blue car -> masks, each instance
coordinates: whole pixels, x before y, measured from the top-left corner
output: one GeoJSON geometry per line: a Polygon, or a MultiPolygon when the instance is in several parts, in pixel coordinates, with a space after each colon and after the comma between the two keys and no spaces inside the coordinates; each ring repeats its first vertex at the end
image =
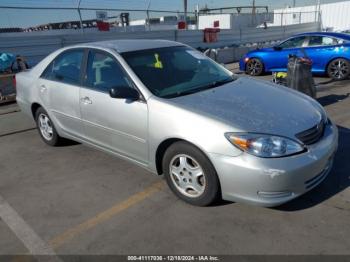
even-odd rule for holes
{"type": "Polygon", "coordinates": [[[313,33],[305,33],[294,36],[273,47],[254,50],[246,54],[240,61],[240,70],[245,72],[250,75],[255,76],[260,75],[266,72],[284,72],[287,70],[288,58],[289,55],[295,55],[305,57],[305,53],[312,61],[312,72],[315,74],[326,74],[334,80],[342,80],[348,77],[350,73],[350,35],[346,34],[326,32],[315,32],[313,33]]]}

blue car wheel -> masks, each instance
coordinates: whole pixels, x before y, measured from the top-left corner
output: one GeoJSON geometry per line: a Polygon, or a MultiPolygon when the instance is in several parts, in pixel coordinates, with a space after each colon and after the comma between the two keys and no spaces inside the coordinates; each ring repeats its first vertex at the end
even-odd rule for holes
{"type": "Polygon", "coordinates": [[[329,76],[330,77],[334,80],[343,80],[347,78],[349,76],[350,72],[350,64],[348,60],[340,58],[339,58],[330,62],[327,69],[327,72],[329,76]]]}
{"type": "Polygon", "coordinates": [[[253,59],[249,59],[246,64],[246,74],[253,76],[257,76],[261,75],[264,71],[264,66],[261,60],[257,58],[251,58],[253,59]]]}

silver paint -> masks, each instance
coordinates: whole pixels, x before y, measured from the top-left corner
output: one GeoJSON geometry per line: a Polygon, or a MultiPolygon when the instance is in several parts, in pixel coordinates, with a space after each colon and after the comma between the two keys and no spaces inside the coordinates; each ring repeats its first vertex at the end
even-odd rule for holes
{"type": "Polygon", "coordinates": [[[31,107],[35,102],[42,106],[48,113],[60,136],[75,140],[133,162],[157,174],[157,150],[164,141],[185,140],[197,147],[207,156],[216,170],[221,185],[222,197],[227,200],[238,201],[265,206],[276,206],[288,201],[310,190],[305,188],[305,182],[321,173],[330,165],[338,144],[338,130],[333,124],[327,125],[323,138],[315,144],[306,147],[308,151],[292,156],[272,159],[255,157],[244,152],[233,146],[223,135],[228,132],[246,132],[263,133],[287,137],[296,140],[295,135],[316,125],[321,119],[326,117],[324,110],[316,101],[298,92],[266,82],[244,77],[218,88],[186,96],[170,99],[164,99],[154,96],[140,80],[123,59],[118,52],[183,45],[175,42],[154,40],[120,40],[77,45],[61,49],[51,54],[30,71],[17,74],[17,101],[23,111],[32,116],[31,107]],[[68,49],[77,47],[99,49],[108,52],[116,58],[142,94],[143,100],[131,102],[111,98],[108,94],[90,91],[83,87],[68,85],[42,79],[40,75],[49,63],[59,54],[68,49]],[[257,192],[265,192],[267,195],[286,191],[291,193],[275,194],[276,197],[264,197],[257,192]],[[85,103],[84,97],[90,98],[91,103],[85,103]]]}

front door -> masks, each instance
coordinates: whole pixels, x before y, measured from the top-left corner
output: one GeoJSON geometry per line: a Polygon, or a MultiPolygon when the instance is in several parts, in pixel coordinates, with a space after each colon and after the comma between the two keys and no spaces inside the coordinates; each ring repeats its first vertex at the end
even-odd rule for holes
{"type": "Polygon", "coordinates": [[[287,70],[288,60],[289,55],[291,55],[304,56],[301,50],[301,48],[305,47],[307,38],[304,36],[298,36],[300,37],[295,37],[287,40],[279,45],[276,50],[270,55],[272,55],[269,67],[270,68],[274,71],[285,71],[287,70]]]}
{"type": "Polygon", "coordinates": [[[133,159],[145,165],[148,160],[147,128],[148,112],[147,104],[141,100],[132,102],[125,99],[119,99],[111,98],[108,91],[112,88],[124,87],[135,88],[134,85],[113,55],[104,51],[94,50],[90,50],[89,52],[83,86],[80,91],[80,107],[85,130],[85,137],[94,144],[112,151],[116,153],[133,159]]]}

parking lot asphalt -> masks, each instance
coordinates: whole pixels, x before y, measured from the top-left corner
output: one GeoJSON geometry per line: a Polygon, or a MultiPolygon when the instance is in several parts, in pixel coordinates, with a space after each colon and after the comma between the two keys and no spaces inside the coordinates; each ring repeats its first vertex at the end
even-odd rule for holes
{"type": "MultiPolygon", "coordinates": [[[[127,162],[79,144],[72,143],[56,148],[46,146],[41,140],[34,127],[33,121],[19,111],[15,104],[0,107],[0,254],[27,254],[33,252],[37,254],[113,254],[287,254],[350,254],[350,97],[350,80],[339,82],[329,82],[327,78],[317,78],[319,100],[325,107],[334,122],[338,125],[340,134],[340,143],[333,170],[329,176],[321,185],[298,199],[277,208],[264,208],[235,203],[222,202],[210,207],[195,207],[178,200],[165,185],[163,178],[153,175],[142,169],[127,162]]],[[[259,78],[272,79],[268,75],[259,78]]]]}

